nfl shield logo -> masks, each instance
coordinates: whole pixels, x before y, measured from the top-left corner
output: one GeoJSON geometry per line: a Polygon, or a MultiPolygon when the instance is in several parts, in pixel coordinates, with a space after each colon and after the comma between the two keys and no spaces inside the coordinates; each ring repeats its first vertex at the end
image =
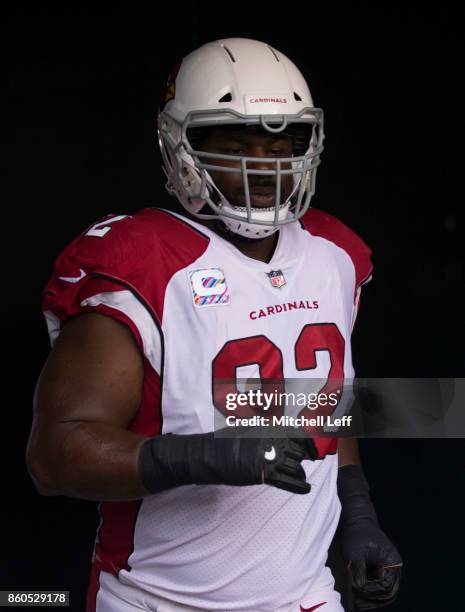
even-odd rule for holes
{"type": "Polygon", "coordinates": [[[279,288],[285,285],[286,283],[283,273],[281,270],[275,270],[277,271],[272,271],[268,273],[266,273],[269,278],[271,283],[273,287],[278,288],[279,288]]]}

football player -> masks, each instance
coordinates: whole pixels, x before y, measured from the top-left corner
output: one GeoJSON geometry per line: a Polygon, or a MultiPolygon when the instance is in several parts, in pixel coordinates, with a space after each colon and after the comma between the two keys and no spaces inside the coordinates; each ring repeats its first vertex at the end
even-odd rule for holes
{"type": "Polygon", "coordinates": [[[343,610],[326,558],[339,523],[340,552],[351,573],[356,602],[361,610],[391,603],[398,590],[401,561],[398,551],[379,527],[354,440],[339,440],[297,435],[295,429],[277,432],[258,429],[248,436],[212,433],[228,416],[225,381],[246,378],[281,381],[314,378],[324,381],[354,377],[350,340],[362,285],[371,278],[370,252],[363,241],[337,219],[310,207],[324,139],[322,110],[314,106],[306,81],[289,58],[265,43],[247,39],[228,39],[210,42],[186,56],[168,80],[157,121],[168,191],[178,199],[183,213],[151,207],[134,214],[109,215],[96,223],[64,249],[44,293],[44,311],[53,347],[36,387],[34,419],[27,452],[27,466],[42,495],[62,494],[101,502],[86,611],[110,612],[130,610],[288,612],[305,610],[338,611],[343,610]]]}

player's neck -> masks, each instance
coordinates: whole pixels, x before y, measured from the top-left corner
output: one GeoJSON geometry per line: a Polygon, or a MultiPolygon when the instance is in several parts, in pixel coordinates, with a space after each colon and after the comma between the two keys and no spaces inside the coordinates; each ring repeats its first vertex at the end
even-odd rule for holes
{"type": "Polygon", "coordinates": [[[261,239],[252,239],[241,236],[230,231],[221,220],[217,219],[209,220],[198,218],[179,206],[179,209],[175,209],[175,212],[187,217],[193,221],[207,227],[232,244],[242,253],[248,257],[267,263],[271,260],[277,245],[279,234],[279,230],[272,235],[261,239]]]}
{"type": "Polygon", "coordinates": [[[277,245],[279,233],[278,231],[271,235],[260,239],[250,239],[231,232],[220,220],[210,220],[204,222],[207,226],[232,244],[242,253],[248,257],[267,263],[271,260],[277,245]]]}

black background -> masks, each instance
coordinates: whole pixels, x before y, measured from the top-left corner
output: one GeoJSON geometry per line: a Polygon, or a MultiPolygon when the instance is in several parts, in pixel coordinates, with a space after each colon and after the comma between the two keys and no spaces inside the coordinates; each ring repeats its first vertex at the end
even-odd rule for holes
{"type": "MultiPolygon", "coordinates": [[[[324,108],[327,138],[313,205],[339,217],[362,236],[374,251],[374,281],[366,288],[354,338],[355,365],[359,376],[462,376],[465,363],[464,297],[463,130],[463,15],[445,5],[362,8],[330,6],[325,10],[320,3],[242,3],[182,2],[162,8],[146,4],[87,5],[19,4],[3,15],[4,58],[8,66],[2,77],[8,109],[4,116],[8,160],[4,180],[7,190],[2,211],[4,297],[2,301],[4,396],[2,519],[0,589],[69,589],[74,610],[83,610],[89,562],[97,520],[96,503],[63,498],[39,497],[27,475],[23,457],[31,420],[33,387],[50,347],[40,309],[40,293],[51,272],[54,259],[68,242],[103,214],[132,212],[146,206],[168,206],[153,129],[161,87],[176,60],[201,43],[220,37],[243,36],[265,40],[288,55],[305,73],[316,104],[324,108]]],[[[363,459],[382,525],[402,551],[405,567],[401,596],[390,609],[431,611],[463,609],[463,490],[465,480],[463,440],[374,440],[362,442],[363,459]]]]}

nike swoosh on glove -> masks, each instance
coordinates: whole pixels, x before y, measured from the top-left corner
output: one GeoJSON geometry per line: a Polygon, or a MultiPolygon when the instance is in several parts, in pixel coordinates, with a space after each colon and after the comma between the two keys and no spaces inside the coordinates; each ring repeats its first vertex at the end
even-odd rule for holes
{"type": "MultiPolygon", "coordinates": [[[[295,493],[305,494],[311,491],[311,486],[306,480],[305,472],[301,464],[302,461],[307,459],[314,460],[318,458],[318,452],[312,439],[308,436],[299,438],[283,437],[264,438],[263,442],[265,450],[263,471],[264,475],[263,482],[270,485],[295,493]]],[[[281,427],[275,432],[279,436],[286,432],[288,436],[296,435],[291,429],[281,427]]],[[[277,428],[265,428],[271,430],[277,428]]]]}
{"type": "Polygon", "coordinates": [[[338,529],[342,555],[348,565],[357,608],[361,611],[373,609],[391,604],[396,598],[399,590],[402,567],[402,559],[397,549],[380,527],[369,493],[369,487],[360,465],[348,465],[339,468],[338,481],[338,493],[342,504],[341,517],[338,529]]]}

